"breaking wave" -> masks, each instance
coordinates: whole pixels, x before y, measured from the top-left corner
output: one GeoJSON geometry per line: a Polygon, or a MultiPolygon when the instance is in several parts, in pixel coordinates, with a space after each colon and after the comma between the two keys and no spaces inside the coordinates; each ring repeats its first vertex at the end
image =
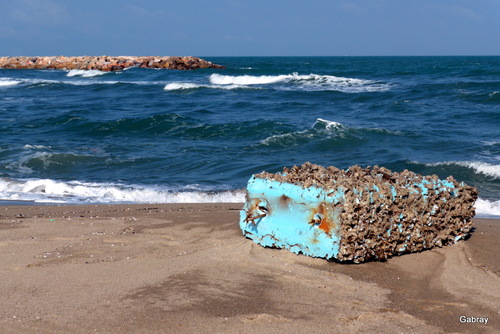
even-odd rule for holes
{"type": "Polygon", "coordinates": [[[223,85],[237,84],[238,85],[257,85],[268,84],[287,81],[295,75],[289,75],[267,76],[252,76],[250,75],[234,76],[215,74],[210,75],[210,82],[214,84],[223,85]]]}
{"type": "Polygon", "coordinates": [[[204,86],[192,83],[175,82],[167,84],[164,88],[164,90],[170,91],[175,90],[179,90],[194,89],[199,88],[204,86]]]}
{"type": "Polygon", "coordinates": [[[476,211],[476,215],[480,217],[483,216],[491,217],[492,216],[496,217],[497,215],[500,219],[500,200],[494,201],[490,201],[485,199],[479,198],[478,198],[475,204],[476,211]]]}
{"type": "MultiPolygon", "coordinates": [[[[32,201],[38,203],[65,203],[69,204],[88,203],[135,203],[139,204],[156,203],[245,203],[245,193],[244,189],[236,190],[212,191],[197,185],[193,185],[175,188],[147,186],[135,186],[112,183],[97,183],[74,181],[63,182],[46,179],[20,179],[0,178],[0,200],[17,201],[32,201]]],[[[495,201],[479,198],[475,204],[477,217],[500,217],[500,200],[495,201]]]]}
{"type": "Polygon", "coordinates": [[[476,173],[485,175],[486,176],[491,177],[495,179],[500,179],[500,165],[492,164],[484,162],[474,161],[449,161],[451,162],[446,162],[428,163],[424,165],[431,167],[448,166],[459,166],[471,169],[476,173]]]}
{"type": "Polygon", "coordinates": [[[311,128],[299,131],[292,132],[288,132],[281,134],[273,135],[260,141],[260,145],[271,146],[288,147],[308,142],[318,137],[325,138],[330,138],[333,136],[338,137],[343,135],[345,128],[341,123],[330,121],[320,118],[318,118],[312,126],[311,128]]]}
{"type": "Polygon", "coordinates": [[[247,86],[234,84],[221,86],[222,85],[213,85],[199,84],[184,82],[173,82],[166,85],[165,84],[164,90],[168,91],[187,90],[203,88],[218,89],[223,89],[227,90],[236,89],[245,89],[252,88],[247,86]]]}
{"type": "Polygon", "coordinates": [[[132,82],[108,81],[102,80],[98,81],[90,80],[62,80],[40,79],[20,79],[18,80],[8,80],[0,81],[0,86],[4,85],[7,86],[19,85],[28,86],[38,86],[61,85],[70,85],[75,86],[90,85],[103,84],[107,85],[111,85],[119,83],[126,83],[135,84],[141,82],[132,82]],[[2,82],[6,82],[8,84],[2,84],[2,82]]]}
{"type": "Polygon", "coordinates": [[[300,75],[297,73],[282,75],[267,75],[257,76],[247,75],[235,76],[216,74],[212,74],[209,79],[212,84],[221,85],[243,85],[241,86],[281,84],[275,88],[286,90],[326,91],[337,91],[349,93],[374,92],[387,91],[391,87],[386,83],[370,80],[332,76],[333,75],[320,75],[316,74],[300,75]]]}
{"type": "Polygon", "coordinates": [[[3,87],[14,86],[22,82],[18,80],[2,79],[0,79],[0,87],[3,87]]]}
{"type": "Polygon", "coordinates": [[[97,70],[81,70],[73,69],[68,72],[66,76],[69,77],[76,77],[74,76],[83,77],[93,77],[102,75],[108,73],[106,72],[105,72],[97,70]]]}
{"type": "Polygon", "coordinates": [[[283,147],[288,147],[313,142],[320,143],[324,141],[326,145],[331,144],[335,141],[340,142],[349,142],[353,145],[368,136],[382,134],[392,136],[400,136],[402,133],[390,131],[385,129],[373,128],[359,128],[346,126],[338,122],[328,120],[321,118],[317,118],[313,125],[307,129],[279,134],[270,136],[260,141],[260,145],[283,147]]]}
{"type": "Polygon", "coordinates": [[[161,187],[134,186],[111,183],[95,183],[75,181],[64,182],[47,179],[20,179],[0,178],[0,200],[33,201],[43,203],[241,203],[245,200],[244,190],[232,191],[212,191],[197,185],[193,185],[175,188],[161,187]]]}

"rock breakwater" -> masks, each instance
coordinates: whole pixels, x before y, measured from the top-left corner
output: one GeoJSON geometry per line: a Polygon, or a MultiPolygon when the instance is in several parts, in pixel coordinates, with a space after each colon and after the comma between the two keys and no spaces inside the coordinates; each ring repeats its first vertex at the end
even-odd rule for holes
{"type": "Polygon", "coordinates": [[[222,69],[226,67],[195,57],[179,57],[171,56],[163,57],[145,56],[141,57],[131,56],[79,56],[75,57],[55,56],[50,57],[0,57],[0,68],[11,69],[64,69],[69,70],[74,69],[85,70],[118,71],[131,67],[164,69],[187,70],[210,68],[222,69]]]}

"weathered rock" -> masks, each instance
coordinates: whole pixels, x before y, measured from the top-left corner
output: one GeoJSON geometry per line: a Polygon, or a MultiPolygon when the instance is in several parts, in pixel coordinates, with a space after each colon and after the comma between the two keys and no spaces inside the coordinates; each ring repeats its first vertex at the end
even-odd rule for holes
{"type": "Polygon", "coordinates": [[[249,180],[247,188],[247,200],[241,213],[240,226],[244,235],[263,245],[284,248],[296,253],[342,261],[362,262],[372,259],[382,260],[394,255],[453,244],[468,235],[472,227],[471,219],[475,213],[474,206],[478,193],[476,189],[454,180],[451,176],[441,181],[436,175],[422,176],[407,170],[400,173],[392,172],[384,167],[362,168],[356,165],[344,171],[334,167],[325,167],[307,163],[303,165],[284,169],[282,173],[273,174],[265,172],[255,175],[249,180]]]}
{"type": "Polygon", "coordinates": [[[119,71],[131,67],[166,69],[187,70],[205,68],[211,68],[222,69],[226,67],[215,64],[200,58],[194,57],[140,57],[124,56],[120,57],[100,56],[95,57],[91,56],[71,57],[66,57],[60,56],[58,57],[0,57],[0,68],[13,69],[64,69],[68,70],[75,69],[90,70],[113,71],[119,71]]]}

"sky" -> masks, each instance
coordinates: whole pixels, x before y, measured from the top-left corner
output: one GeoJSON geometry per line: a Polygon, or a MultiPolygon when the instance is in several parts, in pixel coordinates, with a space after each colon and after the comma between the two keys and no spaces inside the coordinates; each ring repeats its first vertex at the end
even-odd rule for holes
{"type": "Polygon", "coordinates": [[[78,56],[82,55],[189,56],[322,56],[447,55],[500,55],[500,0],[233,0],[134,0],[0,0],[0,56],[78,56]]]}

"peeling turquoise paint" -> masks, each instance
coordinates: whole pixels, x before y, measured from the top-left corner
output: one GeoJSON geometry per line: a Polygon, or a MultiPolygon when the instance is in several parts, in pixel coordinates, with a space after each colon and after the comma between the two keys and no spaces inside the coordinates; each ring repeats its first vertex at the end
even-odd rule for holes
{"type": "MultiPolygon", "coordinates": [[[[349,222],[341,221],[341,214],[345,207],[346,189],[339,187],[332,189],[326,189],[314,186],[306,187],[289,183],[283,183],[270,179],[252,176],[248,182],[247,189],[247,201],[243,209],[240,213],[240,226],[244,235],[263,246],[287,249],[297,254],[301,253],[309,256],[327,258],[338,258],[341,241],[341,225],[349,222]]],[[[427,201],[429,191],[438,192],[447,192],[456,197],[457,193],[453,184],[449,181],[425,179],[419,182],[403,185],[409,192],[421,196],[420,200],[427,201]]],[[[406,216],[402,214],[391,218],[386,231],[381,231],[374,238],[392,240],[395,228],[400,234],[413,229],[414,225],[405,223],[406,216]]],[[[379,186],[367,183],[365,187],[354,187],[350,190],[356,195],[355,202],[360,204],[364,196],[368,196],[370,204],[383,197],[379,186]]],[[[403,240],[399,240],[398,252],[405,252],[412,236],[406,234],[403,240]]],[[[393,201],[397,198],[405,198],[398,194],[395,187],[389,183],[384,183],[384,188],[389,190],[393,201]]],[[[430,214],[433,215],[437,212],[438,206],[434,205],[430,214]]],[[[385,203],[380,206],[386,208],[391,205],[385,203]]],[[[426,225],[432,225],[432,219],[426,225]]],[[[454,240],[458,240],[462,237],[458,236],[454,240]]],[[[416,235],[420,236],[418,229],[416,235]]]]}
{"type": "Polygon", "coordinates": [[[296,253],[302,253],[313,257],[336,258],[338,253],[340,242],[340,208],[336,209],[332,207],[343,199],[343,190],[326,192],[320,188],[313,187],[303,188],[297,185],[277,182],[270,180],[251,177],[247,187],[248,200],[240,214],[240,226],[246,236],[264,246],[284,248],[296,253]],[[263,216],[253,221],[248,221],[247,213],[251,213],[254,217],[263,216]],[[331,223],[326,229],[320,222],[324,218],[331,223]],[[320,207],[323,203],[329,204],[322,212],[320,207]]]}

